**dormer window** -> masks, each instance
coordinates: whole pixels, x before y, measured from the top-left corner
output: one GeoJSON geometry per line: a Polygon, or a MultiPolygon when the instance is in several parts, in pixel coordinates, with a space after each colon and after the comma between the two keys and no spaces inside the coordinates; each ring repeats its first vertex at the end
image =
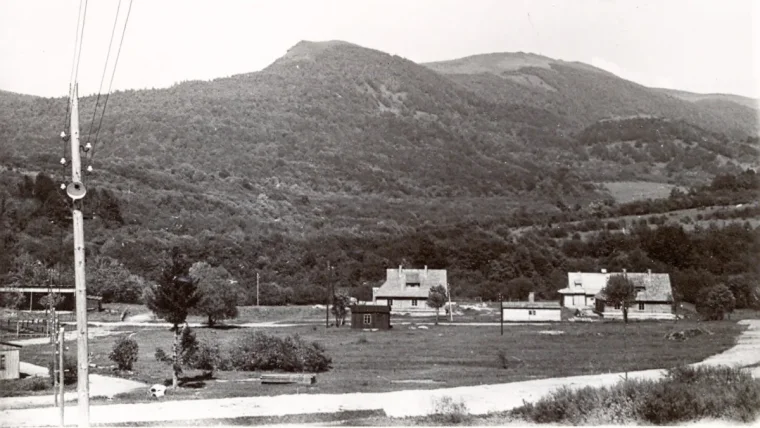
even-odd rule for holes
{"type": "Polygon", "coordinates": [[[406,285],[408,287],[420,287],[420,282],[407,282],[406,285]]]}

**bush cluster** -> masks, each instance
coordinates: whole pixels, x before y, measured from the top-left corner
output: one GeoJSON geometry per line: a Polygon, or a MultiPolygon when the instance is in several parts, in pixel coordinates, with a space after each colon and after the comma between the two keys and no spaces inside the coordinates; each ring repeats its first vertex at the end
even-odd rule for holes
{"type": "MultiPolygon", "coordinates": [[[[63,363],[64,373],[64,385],[70,385],[76,383],[78,375],[77,360],[77,356],[64,353],[63,363]]],[[[54,364],[51,360],[48,365],[49,378],[52,384],[56,382],[58,374],[54,372],[54,364]]],[[[55,364],[57,365],[57,360],[55,364]]]]}
{"type": "Polygon", "coordinates": [[[612,387],[572,389],[562,388],[533,404],[527,404],[512,411],[512,416],[539,423],[585,425],[642,423],[649,424],[673,424],[709,418],[748,422],[755,420],[760,414],[760,381],[753,379],[750,373],[742,369],[727,367],[680,367],[669,370],[665,377],[659,381],[636,380],[623,381],[612,387]]]}
{"type": "Polygon", "coordinates": [[[130,337],[121,337],[116,342],[109,356],[109,359],[117,364],[118,369],[124,371],[132,370],[133,364],[138,360],[139,347],[137,341],[130,337]]]}
{"type": "Polygon", "coordinates": [[[289,336],[282,338],[265,334],[260,332],[255,332],[241,338],[235,343],[230,351],[230,364],[234,369],[247,371],[266,370],[280,370],[288,372],[311,372],[315,373],[327,371],[331,368],[332,361],[330,357],[326,355],[324,347],[315,342],[309,343],[305,341],[297,335],[289,336]]]}

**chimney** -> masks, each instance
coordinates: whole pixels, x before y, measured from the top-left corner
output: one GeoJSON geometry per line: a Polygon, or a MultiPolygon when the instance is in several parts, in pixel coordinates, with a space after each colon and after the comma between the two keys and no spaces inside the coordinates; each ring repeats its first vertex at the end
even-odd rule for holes
{"type": "Polygon", "coordinates": [[[535,294],[534,292],[529,292],[528,300],[531,304],[532,303],[534,302],[535,294]]]}
{"type": "Polygon", "coordinates": [[[427,265],[424,266],[425,276],[427,276],[428,270],[428,269],[427,265]]]}
{"type": "Polygon", "coordinates": [[[402,271],[402,265],[399,265],[398,272],[398,276],[401,277],[402,271]]]}

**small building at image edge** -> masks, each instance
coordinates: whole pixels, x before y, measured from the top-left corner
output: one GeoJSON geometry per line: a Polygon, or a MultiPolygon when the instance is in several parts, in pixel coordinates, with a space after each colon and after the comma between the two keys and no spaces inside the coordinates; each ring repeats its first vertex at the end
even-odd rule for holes
{"type": "Polygon", "coordinates": [[[20,376],[20,352],[21,346],[13,343],[5,342],[0,342],[0,379],[18,379],[20,376]]]}
{"type": "Polygon", "coordinates": [[[355,305],[350,307],[351,311],[351,329],[374,329],[387,330],[391,328],[390,317],[391,308],[386,305],[355,305]]]}

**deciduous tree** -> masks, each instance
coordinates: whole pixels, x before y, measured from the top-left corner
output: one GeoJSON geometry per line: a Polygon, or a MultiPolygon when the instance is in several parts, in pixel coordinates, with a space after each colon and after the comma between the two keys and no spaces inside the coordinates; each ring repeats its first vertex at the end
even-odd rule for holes
{"type": "Polygon", "coordinates": [[[726,314],[730,314],[734,310],[736,302],[735,298],[730,289],[722,283],[703,290],[696,305],[697,310],[706,320],[722,320],[726,314]]]}
{"type": "Polygon", "coordinates": [[[624,322],[628,323],[628,310],[630,306],[635,300],[636,295],[633,283],[624,276],[622,275],[613,275],[609,277],[607,284],[603,290],[607,303],[615,305],[620,305],[622,309],[624,322]]]}
{"type": "Polygon", "coordinates": [[[209,326],[213,326],[217,322],[221,320],[235,318],[238,314],[237,304],[240,293],[239,287],[226,269],[222,266],[214,267],[205,262],[196,262],[189,270],[189,274],[197,284],[201,296],[191,313],[207,316],[209,326]]]}
{"type": "Polygon", "coordinates": [[[436,310],[436,319],[435,324],[438,325],[440,308],[442,308],[446,303],[448,295],[447,290],[443,285],[438,285],[431,288],[428,295],[427,304],[436,310]]]}

